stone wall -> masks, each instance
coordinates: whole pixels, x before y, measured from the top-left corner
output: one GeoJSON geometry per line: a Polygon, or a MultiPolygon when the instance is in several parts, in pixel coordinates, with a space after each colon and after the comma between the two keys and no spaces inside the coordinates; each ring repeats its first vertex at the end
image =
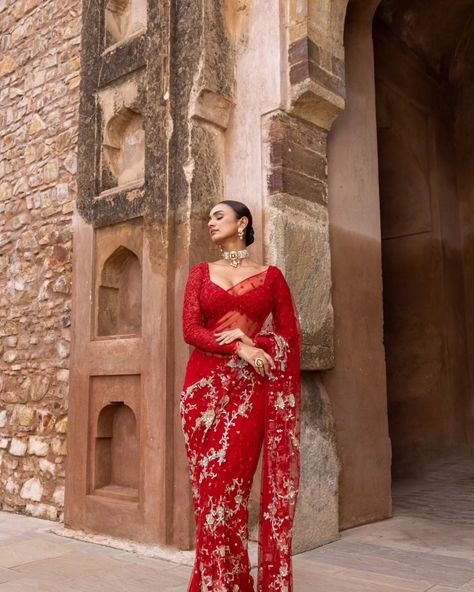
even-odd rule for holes
{"type": "Polygon", "coordinates": [[[70,300],[72,232],[71,223],[76,191],[76,147],[79,85],[80,1],[1,0],[0,5],[0,32],[2,36],[0,56],[0,508],[52,519],[61,518],[63,505],[67,420],[67,403],[71,305],[70,300]]]}
{"type": "Polygon", "coordinates": [[[469,359],[466,348],[462,258],[462,229],[459,218],[459,196],[456,184],[456,168],[459,161],[451,135],[453,104],[445,84],[434,78],[422,60],[377,16],[374,27],[374,35],[382,244],[384,309],[384,340],[387,369],[388,411],[393,455],[391,476],[407,478],[420,475],[428,462],[452,450],[457,452],[466,440],[466,419],[469,415],[469,403],[466,399],[469,391],[469,359]]]}

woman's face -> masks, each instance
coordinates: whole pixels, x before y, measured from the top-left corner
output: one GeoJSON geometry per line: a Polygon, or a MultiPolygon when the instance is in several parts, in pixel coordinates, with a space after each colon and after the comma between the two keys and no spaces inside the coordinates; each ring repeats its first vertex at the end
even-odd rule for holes
{"type": "Polygon", "coordinates": [[[219,244],[231,238],[238,238],[238,230],[245,227],[248,219],[245,217],[238,219],[234,210],[226,204],[218,204],[212,208],[209,215],[208,227],[211,239],[214,243],[219,244]]]}

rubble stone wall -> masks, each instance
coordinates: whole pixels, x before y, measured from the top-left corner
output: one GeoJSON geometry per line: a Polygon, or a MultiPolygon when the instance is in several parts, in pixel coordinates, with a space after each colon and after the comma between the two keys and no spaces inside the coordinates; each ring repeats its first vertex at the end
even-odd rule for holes
{"type": "Polygon", "coordinates": [[[62,518],[66,449],[69,349],[70,345],[72,217],[76,193],[76,147],[78,119],[81,3],[76,1],[0,0],[0,195],[0,508],[55,520],[62,518]]]}

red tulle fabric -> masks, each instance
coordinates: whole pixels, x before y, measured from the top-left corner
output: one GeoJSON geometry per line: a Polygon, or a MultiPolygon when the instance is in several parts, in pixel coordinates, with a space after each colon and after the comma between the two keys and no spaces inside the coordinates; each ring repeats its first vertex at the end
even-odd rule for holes
{"type": "Polygon", "coordinates": [[[271,266],[226,290],[211,281],[208,263],[200,263],[192,268],[187,282],[183,307],[183,333],[185,341],[196,348],[190,357],[180,398],[180,410],[191,477],[196,523],[196,559],[188,592],[254,592],[247,549],[248,539],[248,500],[253,478],[263,442],[263,467],[259,531],[258,592],[292,592],[291,547],[293,521],[299,483],[300,393],[300,367],[301,333],[293,297],[284,276],[277,267],[271,266]],[[260,347],[273,357],[276,367],[268,377],[262,377],[236,353],[237,341],[224,345],[218,343],[213,333],[237,327],[241,329],[260,347]]]}

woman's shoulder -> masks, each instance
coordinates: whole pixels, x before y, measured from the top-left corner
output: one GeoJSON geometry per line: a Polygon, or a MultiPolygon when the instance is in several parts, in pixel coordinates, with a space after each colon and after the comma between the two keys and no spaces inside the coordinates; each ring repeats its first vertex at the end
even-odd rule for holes
{"type": "Polygon", "coordinates": [[[272,273],[274,277],[284,277],[284,275],[280,268],[275,265],[270,264],[269,266],[268,264],[268,271],[272,273]]]}
{"type": "Polygon", "coordinates": [[[203,261],[197,263],[192,266],[190,272],[196,271],[200,271],[204,269],[208,264],[207,262],[203,261]]]}

